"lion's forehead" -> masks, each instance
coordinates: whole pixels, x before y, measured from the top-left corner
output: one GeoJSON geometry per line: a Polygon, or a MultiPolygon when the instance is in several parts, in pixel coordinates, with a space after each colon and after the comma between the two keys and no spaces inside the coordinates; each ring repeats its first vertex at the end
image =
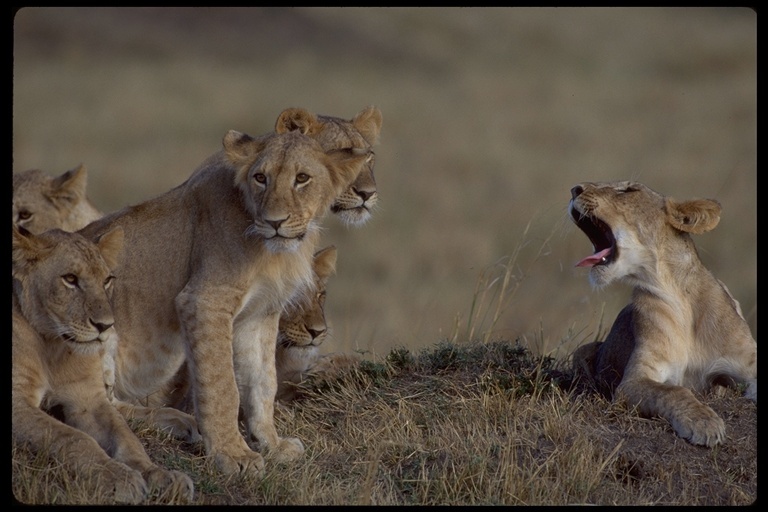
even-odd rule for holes
{"type": "Polygon", "coordinates": [[[100,287],[108,276],[110,272],[97,248],[85,240],[72,240],[60,243],[56,247],[48,256],[45,261],[46,270],[44,274],[51,277],[72,274],[76,275],[81,282],[88,282],[92,281],[100,287]]]}
{"type": "Polygon", "coordinates": [[[369,149],[370,145],[351,122],[345,120],[319,116],[317,117],[322,123],[322,129],[315,137],[325,151],[341,149],[369,149]]]}

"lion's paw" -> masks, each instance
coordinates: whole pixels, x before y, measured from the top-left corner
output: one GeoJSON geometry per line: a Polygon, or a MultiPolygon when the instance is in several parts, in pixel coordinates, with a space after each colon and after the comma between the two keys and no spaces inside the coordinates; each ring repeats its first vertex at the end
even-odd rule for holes
{"type": "Polygon", "coordinates": [[[218,452],[213,454],[214,463],[219,471],[225,474],[240,474],[252,477],[260,477],[264,469],[264,458],[258,453],[251,450],[243,451],[235,455],[222,452],[218,452]]]}
{"type": "Polygon", "coordinates": [[[121,463],[116,462],[102,475],[100,485],[108,492],[113,493],[115,503],[123,504],[139,504],[145,499],[149,492],[147,483],[139,471],[132,469],[121,463]]]}
{"type": "Polygon", "coordinates": [[[296,438],[281,438],[276,446],[269,453],[269,458],[278,462],[291,462],[300,459],[303,455],[305,450],[302,442],[296,438]]]}
{"type": "Polygon", "coordinates": [[[192,502],[194,495],[194,485],[190,477],[184,473],[177,471],[168,471],[158,467],[147,471],[144,476],[150,488],[150,492],[159,491],[158,498],[164,502],[192,502]]]}
{"type": "Polygon", "coordinates": [[[155,412],[155,420],[159,428],[169,430],[173,436],[186,442],[191,443],[196,443],[202,440],[202,436],[200,435],[196,419],[191,415],[170,407],[164,407],[155,412]]]}
{"type": "Polygon", "coordinates": [[[679,436],[687,440],[693,444],[712,447],[721,442],[725,439],[725,423],[711,408],[700,403],[698,407],[687,410],[685,415],[672,423],[673,428],[679,436]]]}

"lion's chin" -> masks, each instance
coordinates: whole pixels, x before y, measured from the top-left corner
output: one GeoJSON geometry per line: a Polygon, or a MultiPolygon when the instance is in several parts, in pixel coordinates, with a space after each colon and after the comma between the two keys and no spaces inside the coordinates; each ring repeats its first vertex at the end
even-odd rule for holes
{"type": "Polygon", "coordinates": [[[97,338],[90,340],[76,340],[72,338],[64,338],[68,346],[72,348],[75,353],[82,355],[91,355],[99,353],[103,346],[103,342],[101,339],[97,338]]]}
{"type": "Polygon", "coordinates": [[[287,253],[296,252],[301,245],[304,236],[289,238],[278,236],[273,237],[265,240],[265,246],[271,253],[287,253]]]}

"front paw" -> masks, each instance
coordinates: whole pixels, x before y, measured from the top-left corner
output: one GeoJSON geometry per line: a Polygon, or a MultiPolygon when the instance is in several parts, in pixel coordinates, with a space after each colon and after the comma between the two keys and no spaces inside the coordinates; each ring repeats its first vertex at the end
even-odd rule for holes
{"type": "Polygon", "coordinates": [[[698,407],[688,407],[684,413],[679,415],[672,425],[677,434],[693,444],[712,447],[722,442],[725,438],[725,423],[711,408],[703,404],[698,404],[698,407]]]}
{"type": "Polygon", "coordinates": [[[280,438],[277,446],[272,449],[268,452],[268,458],[277,462],[291,462],[299,459],[303,456],[305,449],[302,442],[296,438],[280,438]]]}
{"type": "Polygon", "coordinates": [[[230,475],[235,474],[241,474],[250,477],[260,478],[264,469],[264,459],[260,454],[249,449],[240,451],[235,454],[227,453],[219,451],[212,454],[214,463],[218,470],[224,474],[230,475]]]}
{"type": "Polygon", "coordinates": [[[165,503],[187,503],[192,501],[194,496],[194,485],[190,477],[184,473],[177,471],[167,471],[161,468],[157,467],[146,472],[144,476],[150,488],[150,492],[158,492],[158,500],[165,503]]]}
{"type": "Polygon", "coordinates": [[[103,475],[101,475],[99,488],[105,492],[113,494],[115,502],[121,504],[139,504],[147,497],[149,490],[147,483],[139,471],[132,469],[122,463],[114,462],[103,475]]]}

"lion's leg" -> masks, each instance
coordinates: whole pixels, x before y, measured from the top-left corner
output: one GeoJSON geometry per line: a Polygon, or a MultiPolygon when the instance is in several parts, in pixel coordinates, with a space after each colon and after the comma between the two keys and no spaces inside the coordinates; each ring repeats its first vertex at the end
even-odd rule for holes
{"type": "MultiPolygon", "coordinates": [[[[14,339],[13,346],[12,390],[12,438],[15,443],[25,444],[35,451],[46,450],[61,463],[71,469],[75,474],[86,473],[99,475],[94,481],[94,492],[112,495],[117,502],[135,504],[141,502],[148,493],[147,485],[141,473],[109,457],[93,438],[85,433],[55,419],[40,409],[41,400],[48,386],[43,361],[35,352],[35,344],[27,339],[21,342],[14,339]]],[[[14,338],[18,333],[19,326],[14,318],[14,338]]]]}
{"type": "Polygon", "coordinates": [[[197,423],[194,417],[177,409],[169,407],[148,407],[132,404],[118,400],[113,400],[113,404],[122,416],[127,420],[136,419],[141,420],[158,429],[167,431],[173,436],[186,442],[193,443],[200,441],[202,439],[198,430],[197,423]]]}
{"type": "MultiPolygon", "coordinates": [[[[159,490],[164,498],[172,498],[188,501],[193,500],[194,486],[188,475],[178,471],[169,471],[159,467],[151,461],[140,441],[131,430],[126,421],[108,400],[104,389],[99,386],[92,388],[81,384],[73,387],[72,391],[66,394],[66,400],[63,404],[67,423],[93,437],[105,452],[114,459],[140,472],[152,491],[159,490]]],[[[92,381],[98,383],[98,378],[92,381]]]]}
{"type": "Polygon", "coordinates": [[[263,317],[253,315],[243,318],[235,325],[234,340],[234,364],[246,426],[248,443],[254,448],[278,460],[295,460],[303,454],[304,448],[301,442],[294,438],[279,438],[274,423],[274,409],[277,386],[275,351],[279,319],[279,312],[263,317]]]}
{"type": "Polygon", "coordinates": [[[176,297],[176,305],[180,322],[188,345],[188,357],[187,361],[192,388],[195,412],[199,430],[205,444],[207,454],[213,458],[216,465],[224,473],[244,472],[258,476],[264,468],[263,456],[249,448],[238,428],[238,392],[233,368],[232,335],[232,312],[237,310],[241,297],[233,295],[230,289],[214,290],[210,295],[189,285],[176,297]]]}
{"type": "Polygon", "coordinates": [[[626,376],[617,389],[617,397],[624,400],[631,406],[637,406],[640,414],[648,417],[659,416],[669,421],[676,433],[681,437],[694,444],[712,447],[725,439],[725,425],[722,419],[709,407],[698,400],[694,395],[692,391],[684,387],[658,382],[647,377],[626,376]]]}

